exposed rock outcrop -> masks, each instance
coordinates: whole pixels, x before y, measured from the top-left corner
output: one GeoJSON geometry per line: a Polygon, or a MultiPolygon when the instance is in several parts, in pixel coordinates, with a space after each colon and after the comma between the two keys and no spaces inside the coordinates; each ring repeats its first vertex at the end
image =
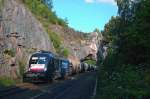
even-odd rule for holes
{"type": "Polygon", "coordinates": [[[3,6],[1,10],[0,32],[0,45],[1,49],[0,54],[1,52],[0,58],[1,62],[0,71],[0,75],[11,75],[10,71],[15,67],[13,66],[9,66],[13,63],[8,63],[7,60],[11,60],[11,58],[15,58],[16,60],[16,67],[19,68],[18,65],[18,61],[21,61],[19,60],[24,59],[25,63],[27,63],[28,57],[29,57],[31,52],[38,50],[49,50],[54,51],[52,43],[51,43],[48,35],[41,24],[32,14],[24,5],[17,0],[3,0],[3,6]],[[8,53],[3,54],[6,49],[10,49],[8,50],[12,53],[15,53],[15,55],[10,57],[6,59],[6,55],[4,55],[8,53]]]}
{"type": "Polygon", "coordinates": [[[85,57],[90,54],[93,54],[96,59],[97,49],[98,48],[100,39],[102,39],[102,37],[101,33],[98,34],[97,32],[89,33],[87,38],[84,37],[82,32],[79,32],[74,30],[70,28],[65,28],[58,25],[50,25],[50,29],[56,33],[57,33],[62,37],[63,43],[65,47],[69,48],[72,55],[78,57],[80,59],[84,58],[85,57]]]}
{"type": "Polygon", "coordinates": [[[31,13],[28,9],[25,8],[23,4],[19,3],[15,0],[4,0],[4,6],[2,15],[4,27],[3,25],[3,31],[4,35],[10,35],[8,34],[17,32],[20,37],[19,39],[18,37],[18,42],[16,43],[21,43],[27,47],[28,48],[34,48],[46,50],[49,50],[53,48],[50,42],[48,35],[45,31],[40,22],[36,20],[36,19],[31,13]]]}

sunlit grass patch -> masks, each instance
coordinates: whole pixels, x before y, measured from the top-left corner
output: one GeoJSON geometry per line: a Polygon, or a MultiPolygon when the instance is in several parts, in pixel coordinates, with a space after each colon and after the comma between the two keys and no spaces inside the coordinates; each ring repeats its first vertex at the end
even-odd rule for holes
{"type": "Polygon", "coordinates": [[[7,86],[5,87],[10,86],[15,84],[15,82],[12,78],[4,76],[2,77],[0,77],[0,86],[7,86]]]}

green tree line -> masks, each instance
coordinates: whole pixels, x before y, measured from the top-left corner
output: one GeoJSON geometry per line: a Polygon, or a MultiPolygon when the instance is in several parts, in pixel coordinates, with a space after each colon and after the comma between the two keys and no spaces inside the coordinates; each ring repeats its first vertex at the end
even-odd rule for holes
{"type": "Polygon", "coordinates": [[[116,1],[118,8],[118,16],[114,17],[111,18],[109,22],[105,25],[105,29],[102,32],[104,36],[106,41],[109,42],[109,46],[108,53],[107,57],[101,63],[99,70],[99,76],[97,92],[96,99],[149,99],[150,97],[150,50],[150,5],[150,0],[116,0],[116,1]]]}
{"type": "Polygon", "coordinates": [[[33,13],[37,16],[38,16],[39,19],[43,19],[43,20],[47,21],[52,24],[56,24],[66,27],[68,26],[68,24],[67,20],[59,18],[56,14],[55,11],[51,10],[53,9],[52,2],[52,0],[22,0],[23,3],[25,4],[31,9],[32,13],[33,13]],[[47,1],[47,2],[49,1],[48,5],[46,2],[47,1]]]}

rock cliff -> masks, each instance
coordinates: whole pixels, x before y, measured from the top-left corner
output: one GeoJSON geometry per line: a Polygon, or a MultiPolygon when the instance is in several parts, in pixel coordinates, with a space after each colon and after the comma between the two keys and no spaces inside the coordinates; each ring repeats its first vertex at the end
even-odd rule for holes
{"type": "MultiPolygon", "coordinates": [[[[21,74],[28,66],[27,65],[29,57],[32,53],[38,50],[46,50],[54,52],[57,52],[54,50],[56,50],[53,46],[54,43],[50,41],[53,41],[52,39],[50,40],[50,34],[45,31],[47,28],[43,27],[45,25],[43,25],[38,21],[36,16],[21,2],[21,0],[0,0],[0,75],[14,76],[13,77],[13,78],[17,78],[17,76],[21,74]]],[[[60,37],[61,42],[61,46],[66,48],[69,49],[70,55],[68,56],[73,56],[79,59],[79,60],[83,58],[92,52],[96,55],[98,44],[98,35],[93,33],[89,34],[89,37],[85,39],[85,38],[82,32],[76,31],[73,29],[68,27],[64,27],[59,25],[50,24],[48,23],[48,29],[52,32],[57,33],[60,37]],[[94,47],[91,48],[91,47],[93,43],[94,47]]]]}
{"type": "Polygon", "coordinates": [[[1,0],[3,4],[2,5],[4,6],[1,6],[0,23],[0,39],[1,37],[0,44],[0,49],[1,47],[0,56],[0,60],[1,64],[0,69],[0,75],[11,75],[10,71],[14,68],[14,67],[19,69],[21,67],[17,66],[21,64],[23,63],[18,62],[23,60],[26,64],[31,52],[32,53],[37,50],[49,50],[54,51],[52,43],[51,43],[48,35],[45,31],[41,23],[34,17],[30,11],[30,10],[17,0],[1,0]],[[14,63],[9,60],[11,60],[14,59],[16,64],[15,63],[16,66],[12,66],[10,65],[14,63]],[[9,56],[6,54],[10,54],[11,53],[9,56]],[[14,52],[14,55],[12,55],[13,54],[14,52]]]}

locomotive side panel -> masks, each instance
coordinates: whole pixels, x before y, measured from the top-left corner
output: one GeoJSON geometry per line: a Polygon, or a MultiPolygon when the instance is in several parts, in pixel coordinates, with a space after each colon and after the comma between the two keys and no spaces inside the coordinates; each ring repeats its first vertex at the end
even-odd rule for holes
{"type": "Polygon", "coordinates": [[[70,65],[69,60],[65,59],[61,59],[61,77],[64,78],[68,77],[70,73],[70,65]]]}

